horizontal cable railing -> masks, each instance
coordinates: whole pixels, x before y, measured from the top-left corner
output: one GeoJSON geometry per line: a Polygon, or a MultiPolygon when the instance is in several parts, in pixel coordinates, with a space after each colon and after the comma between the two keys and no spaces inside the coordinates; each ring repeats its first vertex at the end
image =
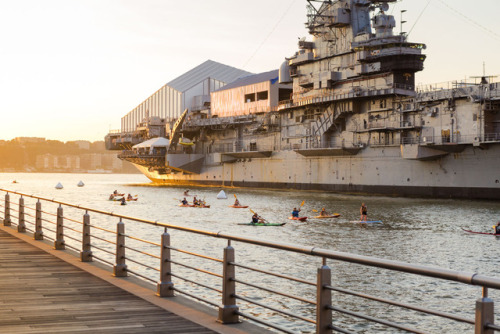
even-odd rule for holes
{"type": "Polygon", "coordinates": [[[171,273],[171,276],[174,277],[181,279],[184,281],[201,286],[207,289],[220,293],[222,293],[222,290],[211,287],[207,285],[202,284],[178,275],[176,275],[173,273],[171,273]]]}
{"type": "MultiPolygon", "coordinates": [[[[257,238],[220,232],[213,232],[126,216],[21,193],[0,189],[6,196],[1,205],[3,216],[1,220],[5,226],[16,225],[19,232],[31,232],[36,240],[51,240],[57,250],[71,249],[80,253],[80,257],[83,262],[99,261],[112,267],[114,276],[121,277],[131,275],[157,284],[157,294],[163,298],[181,294],[205,303],[218,309],[218,320],[222,323],[238,323],[241,317],[284,333],[294,333],[298,321],[306,331],[311,331],[310,326],[314,326],[316,333],[329,333],[333,330],[342,333],[352,333],[351,327],[362,321],[364,325],[370,323],[410,333],[423,333],[433,330],[434,321],[423,317],[434,317],[452,322],[454,326],[461,325],[474,326],[475,333],[500,330],[494,323],[493,300],[488,297],[488,289],[500,290],[500,279],[469,272],[462,272],[352,254],[314,247],[263,240],[257,238]],[[331,270],[327,265],[327,260],[334,261],[336,265],[343,264],[386,270],[392,275],[390,282],[399,280],[393,276],[410,274],[430,280],[443,280],[449,282],[481,287],[482,293],[476,301],[475,311],[461,312],[467,314],[475,312],[475,320],[459,314],[438,310],[396,297],[382,297],[337,286],[341,281],[335,277],[336,285],[332,284],[331,270]],[[256,268],[244,261],[249,259],[244,256],[236,263],[234,243],[246,250],[257,248],[282,252],[297,262],[308,256],[307,262],[321,264],[317,269],[278,272],[277,268],[256,268]],[[211,240],[203,242],[205,252],[220,252],[222,260],[211,254],[204,254],[194,249],[172,247],[170,230],[211,240]],[[159,242],[149,240],[152,234],[142,235],[138,231],[125,233],[125,222],[131,221],[163,228],[158,233],[159,242]],[[410,321],[405,317],[398,318],[399,313],[375,312],[381,308],[370,308],[367,303],[375,303],[400,309],[410,313],[420,321],[410,321]],[[83,212],[81,220],[63,214],[63,210],[83,212]],[[96,219],[93,215],[119,218],[118,223],[96,219]],[[36,209],[25,204],[25,198],[36,200],[36,209]],[[55,214],[48,209],[42,210],[42,201],[54,207],[55,214]],[[363,300],[358,304],[341,299],[347,297],[363,300]],[[266,312],[255,312],[256,309],[271,310],[270,315],[265,316],[266,312]],[[226,245],[222,248],[215,240],[224,240],[226,245]],[[11,195],[19,196],[18,202],[10,200],[11,195]],[[35,215],[25,213],[25,209],[34,210],[35,215]],[[333,303],[332,292],[339,295],[333,303]],[[27,230],[25,223],[36,228],[27,230]],[[24,218],[35,218],[34,222],[24,218]],[[47,236],[44,232],[50,232],[52,236],[47,236]],[[431,328],[413,328],[426,326],[431,328]]],[[[378,272],[372,279],[382,280],[378,272]]]]}
{"type": "Polygon", "coordinates": [[[316,286],[316,283],[297,278],[280,274],[279,273],[275,273],[268,271],[263,270],[250,267],[237,263],[230,263],[233,265],[237,267],[254,271],[281,278],[283,278],[300,283],[316,286]]]}
{"type": "Polygon", "coordinates": [[[278,309],[268,305],[263,304],[242,296],[240,295],[235,295],[236,297],[237,298],[245,301],[252,304],[260,306],[260,307],[268,309],[273,311],[279,313],[289,316],[289,317],[298,319],[311,323],[316,324],[315,320],[311,319],[285,311],[278,309]]]}
{"type": "Polygon", "coordinates": [[[345,289],[336,287],[328,286],[324,287],[333,291],[341,292],[341,293],[376,301],[389,305],[397,306],[408,309],[437,316],[454,320],[471,324],[474,324],[474,320],[461,317],[457,316],[447,313],[438,311],[434,311],[426,308],[394,301],[383,298],[372,296],[367,294],[359,293],[345,289]]]}

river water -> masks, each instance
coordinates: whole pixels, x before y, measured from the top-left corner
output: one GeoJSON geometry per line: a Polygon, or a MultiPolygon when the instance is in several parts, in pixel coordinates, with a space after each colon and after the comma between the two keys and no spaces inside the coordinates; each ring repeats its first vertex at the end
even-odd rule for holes
{"type": "MultiPolygon", "coordinates": [[[[220,188],[191,188],[190,192],[205,200],[211,209],[182,208],[178,206],[178,200],[183,198],[183,188],[153,186],[142,174],[42,174],[0,173],[0,188],[140,218],[209,231],[244,235],[268,240],[312,246],[339,251],[436,267],[500,277],[500,240],[492,236],[465,233],[461,228],[492,233],[492,225],[500,219],[500,207],[498,201],[484,201],[441,199],[416,199],[344,195],[327,193],[232,189],[226,189],[227,200],[216,200],[220,188]],[[249,209],[235,209],[227,207],[234,202],[234,194],[244,204],[271,222],[287,222],[283,227],[264,227],[242,226],[236,224],[249,222],[252,214],[249,209]],[[301,215],[313,217],[323,206],[330,212],[341,213],[341,218],[326,220],[291,221],[287,219],[293,207],[299,207],[303,201],[301,215]],[[382,220],[384,225],[375,225],[364,228],[349,222],[359,219],[359,207],[363,201],[368,206],[368,220],[382,220]],[[108,200],[109,194],[114,190],[139,196],[139,200],[124,206],[108,200]],[[56,190],[55,186],[60,181],[65,189],[56,190]],[[80,180],[86,184],[83,188],[75,186],[80,180]]],[[[435,280],[331,261],[333,285],[383,297],[414,303],[473,319],[475,300],[481,296],[480,288],[435,280]]],[[[247,264],[289,274],[312,281],[321,262],[306,256],[296,256],[273,250],[256,250],[243,244],[235,243],[237,262],[244,259],[247,264]]],[[[473,332],[470,325],[453,325],[448,321],[433,318],[425,321],[411,313],[334,293],[335,306],[382,317],[381,312],[390,319],[413,327],[430,329],[434,333],[454,333],[473,332]]],[[[208,247],[205,239],[189,236],[179,236],[176,240],[176,232],[171,232],[173,247],[194,249],[221,258],[221,252],[208,247]]],[[[334,313],[335,325],[343,325],[351,331],[361,333],[392,332],[386,328],[334,313]]],[[[286,319],[257,307],[249,307],[251,314],[258,315],[300,332],[313,332],[311,326],[298,321],[286,319]]],[[[301,313],[310,318],[314,318],[313,311],[279,296],[269,298],[269,303],[294,313],[301,313]]],[[[314,300],[314,290],[308,290],[294,283],[280,282],[277,289],[314,300]]],[[[159,242],[160,231],[135,224],[131,228],[159,242]]],[[[242,272],[243,280],[265,284],[268,279],[251,272],[242,272]]],[[[490,290],[490,297],[500,302],[500,293],[490,290]]],[[[245,288],[240,293],[251,294],[245,288]]],[[[265,299],[266,295],[260,295],[258,299],[265,299]]],[[[225,244],[220,242],[220,250],[225,244]]]]}

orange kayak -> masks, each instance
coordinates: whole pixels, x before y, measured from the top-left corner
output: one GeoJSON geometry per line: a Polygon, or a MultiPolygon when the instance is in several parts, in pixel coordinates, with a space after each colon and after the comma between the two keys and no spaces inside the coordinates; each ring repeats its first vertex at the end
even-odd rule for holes
{"type": "Polygon", "coordinates": [[[287,219],[293,220],[306,221],[308,217],[295,217],[291,216],[287,219]]]}
{"type": "Polygon", "coordinates": [[[248,208],[248,206],[243,206],[239,205],[241,206],[231,205],[228,207],[237,208],[248,208]]]}

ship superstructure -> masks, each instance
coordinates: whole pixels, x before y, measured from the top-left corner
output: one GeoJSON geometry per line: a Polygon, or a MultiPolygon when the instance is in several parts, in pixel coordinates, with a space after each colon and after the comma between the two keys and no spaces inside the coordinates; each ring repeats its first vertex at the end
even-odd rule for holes
{"type": "MultiPolygon", "coordinates": [[[[337,1],[309,1],[307,26],[313,38],[299,40],[299,50],[285,61],[276,71],[244,76],[211,92],[204,109],[189,109],[170,122],[144,117],[141,121],[144,129],[159,127],[168,141],[157,147],[154,140],[139,146],[116,145],[116,139],[132,135],[130,131],[108,135],[108,142],[115,139],[113,148],[125,149],[120,156],[133,163],[153,181],[165,184],[182,184],[310,190],[444,197],[495,198],[500,194],[500,173],[496,167],[500,162],[500,84],[490,82],[492,78],[484,77],[478,82],[454,82],[445,87],[433,87],[424,90],[415,88],[415,73],[423,69],[425,44],[409,42],[404,34],[394,34],[395,18],[388,14],[389,4],[396,0],[341,0],[337,1]]],[[[142,141],[154,136],[143,136],[142,141]]]]}

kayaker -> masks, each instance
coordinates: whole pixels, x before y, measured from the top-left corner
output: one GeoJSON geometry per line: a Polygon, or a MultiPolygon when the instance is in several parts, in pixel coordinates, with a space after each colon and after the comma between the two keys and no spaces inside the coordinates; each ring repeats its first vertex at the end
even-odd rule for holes
{"type": "Polygon", "coordinates": [[[365,204],[366,203],[362,203],[361,207],[360,208],[360,215],[361,213],[360,221],[367,221],[367,208],[365,204]]]}
{"type": "Polygon", "coordinates": [[[240,203],[238,199],[235,199],[234,206],[240,206],[240,203]]]}
{"type": "Polygon", "coordinates": [[[500,220],[495,227],[495,234],[500,234],[500,220]]]}
{"type": "Polygon", "coordinates": [[[109,198],[109,200],[113,200],[114,198],[114,194],[111,194],[109,198]]]}
{"type": "Polygon", "coordinates": [[[133,196],[129,193],[127,196],[128,201],[129,200],[132,200],[133,198],[133,196]]]}
{"type": "Polygon", "coordinates": [[[182,201],[180,202],[184,205],[188,205],[188,202],[185,197],[184,197],[182,201]]]}
{"type": "Polygon", "coordinates": [[[195,195],[193,198],[193,205],[196,205],[194,206],[199,205],[199,203],[195,195]]]}
{"type": "Polygon", "coordinates": [[[321,213],[320,211],[320,216],[327,216],[328,215],[325,209],[326,208],[322,208],[321,213]]]}
{"type": "Polygon", "coordinates": [[[260,218],[257,213],[254,213],[252,217],[252,224],[256,224],[259,223],[260,218]]]}
{"type": "Polygon", "coordinates": [[[121,205],[126,205],[127,204],[125,199],[123,196],[120,201],[121,203],[121,205]]]}
{"type": "Polygon", "coordinates": [[[300,207],[299,209],[295,208],[294,208],[292,212],[292,217],[297,218],[299,217],[300,207]]]}

